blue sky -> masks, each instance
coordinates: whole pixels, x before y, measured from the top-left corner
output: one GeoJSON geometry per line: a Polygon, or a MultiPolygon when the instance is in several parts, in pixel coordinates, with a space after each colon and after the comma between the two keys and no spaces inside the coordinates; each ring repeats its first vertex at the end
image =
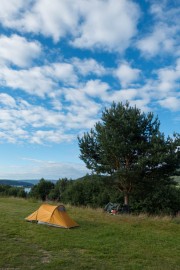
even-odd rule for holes
{"type": "Polygon", "coordinates": [[[172,135],[174,131],[180,132],[180,117],[179,113],[180,103],[180,57],[179,34],[180,26],[179,22],[180,4],[178,0],[161,1],[99,0],[25,0],[1,0],[0,17],[0,147],[1,151],[0,160],[0,178],[13,179],[58,179],[62,177],[75,178],[83,176],[87,171],[84,164],[79,158],[77,136],[90,129],[100,119],[103,108],[110,106],[112,102],[124,102],[128,100],[131,105],[135,105],[145,112],[151,111],[158,116],[161,123],[160,129],[167,135],[172,135]]]}

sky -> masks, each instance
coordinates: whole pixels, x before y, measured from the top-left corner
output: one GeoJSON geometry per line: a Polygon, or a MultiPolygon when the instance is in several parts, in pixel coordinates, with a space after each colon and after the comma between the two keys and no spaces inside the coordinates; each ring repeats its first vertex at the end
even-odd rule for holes
{"type": "Polygon", "coordinates": [[[79,158],[79,150],[77,136],[93,128],[94,124],[101,118],[101,114],[105,107],[111,106],[112,102],[129,102],[132,106],[136,105],[143,113],[152,112],[159,117],[161,123],[160,130],[171,137],[174,132],[180,132],[180,42],[179,38],[180,28],[179,18],[180,14],[180,0],[143,0],[75,0],[0,0],[0,154],[0,179],[15,179],[19,180],[28,179],[58,179],[64,177],[75,179],[84,175],[88,172],[84,164],[79,158]]]}

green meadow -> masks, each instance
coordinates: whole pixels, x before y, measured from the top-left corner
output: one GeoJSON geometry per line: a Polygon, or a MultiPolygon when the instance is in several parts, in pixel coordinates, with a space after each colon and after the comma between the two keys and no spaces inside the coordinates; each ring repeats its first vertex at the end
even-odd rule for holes
{"type": "Polygon", "coordinates": [[[128,270],[140,270],[144,269],[151,270],[173,270],[180,269],[180,219],[167,217],[148,217],[144,215],[137,216],[125,215],[110,215],[104,212],[100,209],[80,208],[67,205],[66,209],[68,213],[80,226],[79,228],[69,229],[64,229],[39,225],[25,221],[24,218],[36,210],[41,204],[41,202],[14,198],[0,198],[0,270],[11,269],[67,269],[74,270],[79,269],[109,270],[113,269],[128,270]]]}

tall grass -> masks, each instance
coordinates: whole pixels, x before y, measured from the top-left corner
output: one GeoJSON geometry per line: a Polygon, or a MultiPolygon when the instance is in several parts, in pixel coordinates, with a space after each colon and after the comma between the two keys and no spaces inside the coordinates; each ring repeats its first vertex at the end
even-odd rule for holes
{"type": "Polygon", "coordinates": [[[68,229],[63,229],[34,224],[25,221],[24,218],[37,209],[41,204],[41,202],[10,198],[0,198],[0,239],[1,243],[0,248],[0,269],[59,269],[79,270],[83,269],[106,270],[116,269],[121,270],[140,270],[145,269],[150,270],[173,270],[180,269],[180,226],[178,220],[167,217],[148,217],[145,215],[136,216],[124,215],[117,215],[115,216],[105,213],[100,209],[94,210],[89,208],[66,206],[68,214],[78,223],[80,224],[80,228],[68,229]]]}

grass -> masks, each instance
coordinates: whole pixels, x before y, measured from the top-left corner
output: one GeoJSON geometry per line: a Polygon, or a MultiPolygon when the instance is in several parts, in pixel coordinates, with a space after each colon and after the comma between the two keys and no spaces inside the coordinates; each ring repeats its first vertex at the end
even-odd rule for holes
{"type": "Polygon", "coordinates": [[[83,269],[106,270],[116,269],[129,270],[147,270],[173,270],[180,269],[180,226],[179,219],[172,219],[168,217],[163,218],[158,217],[150,218],[142,215],[137,217],[121,215],[113,216],[103,212],[99,209],[95,210],[87,208],[82,208],[67,206],[67,212],[74,220],[80,224],[80,228],[68,229],[63,229],[26,222],[24,218],[37,209],[42,204],[40,202],[11,198],[0,198],[0,270],[11,269],[17,270],[18,269],[62,269],[79,270],[83,269]]]}

